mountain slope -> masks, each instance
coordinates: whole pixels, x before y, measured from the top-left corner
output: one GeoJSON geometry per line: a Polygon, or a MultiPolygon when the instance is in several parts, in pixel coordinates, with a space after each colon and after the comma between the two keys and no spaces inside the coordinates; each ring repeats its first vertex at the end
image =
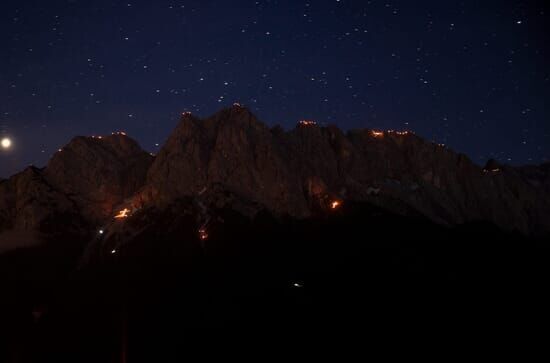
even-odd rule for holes
{"type": "Polygon", "coordinates": [[[105,137],[76,137],[66,146],[54,155],[46,168],[42,169],[31,167],[7,180],[0,181],[0,244],[9,245],[14,235],[37,236],[31,232],[44,233],[48,235],[87,235],[91,227],[111,217],[115,207],[134,194],[144,183],[145,175],[153,157],[141,149],[136,142],[122,134],[116,134],[105,137]]]}
{"type": "Polygon", "coordinates": [[[329,202],[342,199],[370,202],[406,215],[412,209],[438,223],[452,225],[476,221],[487,221],[507,230],[516,230],[525,233],[546,233],[550,230],[549,215],[549,200],[543,186],[528,182],[512,167],[487,170],[472,163],[466,156],[425,140],[409,132],[354,130],[345,134],[335,127],[320,127],[310,122],[302,122],[294,129],[286,132],[278,128],[269,129],[245,108],[236,105],[204,120],[186,114],[156,158],[148,173],[146,186],[140,194],[140,203],[162,204],[185,196],[206,196],[213,187],[229,190],[277,214],[304,218],[313,214],[317,208],[326,208],[329,202]]]}
{"type": "Polygon", "coordinates": [[[354,130],[345,133],[333,126],[321,127],[310,121],[300,122],[294,129],[286,131],[279,127],[270,128],[258,120],[249,110],[237,104],[203,120],[186,113],[155,158],[141,149],[137,143],[122,133],[101,137],[77,137],[55,155],[44,169],[29,168],[7,180],[0,181],[0,242],[18,231],[61,234],[78,232],[88,236],[100,226],[109,224],[119,209],[126,208],[130,211],[151,207],[162,209],[183,198],[191,198],[199,223],[208,223],[211,209],[232,209],[244,215],[252,216],[263,210],[280,217],[310,218],[347,202],[367,203],[399,215],[413,217],[422,216],[438,224],[452,226],[481,221],[491,223],[504,230],[539,236],[550,234],[550,198],[548,165],[514,168],[490,161],[484,169],[474,164],[465,156],[440,145],[426,141],[410,132],[354,130]]]}
{"type": "Polygon", "coordinates": [[[74,139],[51,159],[44,171],[44,176],[55,188],[71,198],[76,204],[84,217],[95,223],[99,223],[112,215],[114,208],[133,195],[138,189],[142,187],[145,180],[145,176],[153,158],[150,154],[142,150],[140,146],[132,139],[121,133],[116,133],[110,136],[100,137],[78,137],[74,139]]]}

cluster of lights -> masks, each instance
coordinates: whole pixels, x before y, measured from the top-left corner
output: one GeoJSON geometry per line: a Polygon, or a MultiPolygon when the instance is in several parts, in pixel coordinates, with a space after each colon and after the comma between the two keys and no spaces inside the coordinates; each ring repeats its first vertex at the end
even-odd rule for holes
{"type": "Polygon", "coordinates": [[[314,126],[318,124],[314,121],[310,120],[302,120],[298,122],[299,125],[304,126],[314,126]]]}
{"type": "Polygon", "coordinates": [[[491,172],[496,173],[500,172],[500,169],[498,168],[494,168],[496,169],[487,170],[489,169],[483,169],[483,172],[486,173],[491,172]]]}
{"type": "Polygon", "coordinates": [[[189,111],[185,111],[187,112],[183,112],[182,115],[183,116],[190,116],[192,113],[189,111]]]}
{"type": "Polygon", "coordinates": [[[401,131],[389,130],[385,131],[371,130],[371,135],[375,137],[384,137],[385,133],[397,135],[402,136],[406,136],[414,133],[410,131],[401,131]]]}
{"type": "MultiPolygon", "coordinates": [[[[127,135],[126,132],[122,131],[115,131],[117,132],[112,132],[111,135],[125,136],[127,135]]],[[[103,136],[99,136],[93,135],[90,137],[93,139],[103,139],[103,136]]],[[[61,149],[60,150],[61,152],[61,149]]]]}
{"type": "Polygon", "coordinates": [[[243,106],[239,103],[235,102],[237,103],[233,103],[233,106],[238,108],[242,108],[243,106]]]}

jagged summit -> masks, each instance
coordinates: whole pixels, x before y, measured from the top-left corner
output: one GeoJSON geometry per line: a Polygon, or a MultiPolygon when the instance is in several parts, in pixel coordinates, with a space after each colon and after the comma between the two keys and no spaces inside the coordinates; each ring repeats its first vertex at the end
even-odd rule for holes
{"type": "Polygon", "coordinates": [[[465,156],[406,131],[351,130],[345,133],[334,126],[322,126],[310,120],[304,120],[289,130],[265,125],[246,107],[236,104],[203,119],[186,112],[156,157],[142,150],[136,142],[121,132],[106,136],[77,137],[55,154],[45,169],[29,169],[7,180],[0,181],[0,232],[13,229],[40,230],[43,222],[53,214],[66,213],[77,215],[93,227],[113,218],[119,206],[166,206],[181,198],[196,198],[206,209],[210,206],[234,208],[236,204],[252,206],[252,212],[264,209],[274,214],[305,218],[336,201],[352,201],[373,204],[406,216],[412,211],[440,224],[453,225],[476,221],[487,221],[507,230],[515,230],[530,234],[544,234],[550,231],[550,195],[548,166],[515,168],[501,165],[490,161],[484,169],[474,164],[465,156]]]}
{"type": "Polygon", "coordinates": [[[75,138],[51,159],[44,172],[45,177],[53,187],[71,196],[86,217],[95,220],[100,220],[110,215],[115,207],[142,187],[147,170],[151,163],[153,158],[150,154],[141,149],[138,143],[123,133],[119,132],[108,136],[82,137],[75,138]]]}
{"type": "Polygon", "coordinates": [[[85,153],[98,154],[110,154],[111,156],[130,157],[136,155],[140,155],[144,152],[137,142],[126,134],[127,133],[121,131],[119,132],[114,132],[109,135],[101,136],[76,136],[66,145],[57,152],[50,161],[49,165],[59,159],[66,159],[68,151],[78,154],[81,158],[85,153]]]}
{"type": "Polygon", "coordinates": [[[548,199],[539,195],[543,191],[508,173],[488,174],[462,154],[458,154],[442,145],[429,142],[409,131],[351,130],[345,134],[335,126],[324,127],[308,120],[298,122],[295,128],[287,131],[277,127],[269,128],[247,109],[238,105],[223,110],[203,120],[187,114],[156,157],[148,173],[144,200],[152,202],[168,202],[176,198],[206,193],[213,186],[219,186],[265,207],[276,214],[287,214],[298,217],[308,217],[319,202],[310,190],[324,190],[325,194],[344,199],[364,201],[390,207],[402,213],[411,208],[439,223],[452,225],[481,220],[490,221],[504,228],[523,231],[546,230],[543,220],[548,210],[548,199]]]}
{"type": "Polygon", "coordinates": [[[139,147],[136,141],[121,133],[116,133],[103,137],[76,137],[54,155],[46,167],[42,169],[30,168],[0,183],[0,226],[5,226],[4,229],[41,229],[46,221],[59,214],[75,214],[92,224],[109,217],[116,206],[143,186],[146,172],[153,158],[139,147]]]}

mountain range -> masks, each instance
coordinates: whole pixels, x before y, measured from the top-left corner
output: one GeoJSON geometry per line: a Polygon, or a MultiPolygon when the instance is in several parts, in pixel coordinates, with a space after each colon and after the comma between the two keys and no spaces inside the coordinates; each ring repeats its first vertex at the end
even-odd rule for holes
{"type": "MultiPolygon", "coordinates": [[[[419,326],[447,339],[453,334],[472,336],[480,322],[498,332],[527,331],[526,327],[511,328],[515,323],[540,322],[549,306],[545,287],[550,273],[547,241],[550,230],[550,165],[512,167],[490,160],[483,168],[445,146],[427,141],[409,131],[352,130],[345,132],[333,126],[323,127],[305,119],[290,130],[264,125],[246,108],[236,104],[202,120],[186,112],[156,156],[145,151],[122,131],[106,136],[76,137],[54,155],[45,168],[30,167],[0,183],[0,361],[30,362],[172,361],[187,358],[191,350],[201,355],[229,339],[248,348],[253,339],[278,342],[281,337],[295,340],[290,346],[300,346],[305,338],[337,340],[342,334],[384,336],[405,332],[405,337],[419,336],[419,326]]],[[[486,341],[487,330],[479,329],[479,341],[486,341]]]]}
{"type": "Polygon", "coordinates": [[[409,131],[352,130],[344,132],[334,126],[322,127],[311,121],[300,121],[294,129],[287,131],[278,126],[270,127],[258,120],[246,107],[236,104],[203,120],[186,112],[156,157],[143,149],[122,131],[106,136],[76,137],[54,155],[45,168],[30,167],[6,180],[0,181],[0,251],[30,245],[61,236],[89,236],[103,226],[110,224],[121,210],[128,210],[128,215],[153,207],[162,209],[182,198],[191,198],[198,207],[195,212],[207,223],[210,209],[231,208],[244,215],[253,216],[262,211],[278,216],[304,219],[350,202],[368,203],[401,216],[420,216],[440,225],[456,226],[474,222],[488,222],[503,230],[531,236],[542,236],[550,234],[550,164],[521,167],[502,165],[491,159],[484,168],[476,165],[467,157],[439,144],[429,142],[409,131]]]}

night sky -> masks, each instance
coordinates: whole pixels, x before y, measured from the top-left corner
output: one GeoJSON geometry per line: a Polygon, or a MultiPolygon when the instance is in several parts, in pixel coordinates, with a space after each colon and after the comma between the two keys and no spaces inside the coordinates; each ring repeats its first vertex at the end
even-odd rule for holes
{"type": "Polygon", "coordinates": [[[82,1],[1,1],[0,6],[0,136],[12,138],[13,144],[9,150],[0,150],[0,177],[6,177],[30,164],[42,167],[54,152],[76,135],[100,135],[123,129],[148,151],[156,152],[185,110],[205,117],[235,102],[243,103],[268,124],[291,128],[302,118],[335,124],[342,128],[407,129],[469,155],[479,165],[492,157],[511,164],[540,163],[550,158],[550,112],[544,101],[550,100],[549,48],[546,34],[550,34],[550,6],[543,1],[409,1],[298,0],[226,1],[82,1]]]}

